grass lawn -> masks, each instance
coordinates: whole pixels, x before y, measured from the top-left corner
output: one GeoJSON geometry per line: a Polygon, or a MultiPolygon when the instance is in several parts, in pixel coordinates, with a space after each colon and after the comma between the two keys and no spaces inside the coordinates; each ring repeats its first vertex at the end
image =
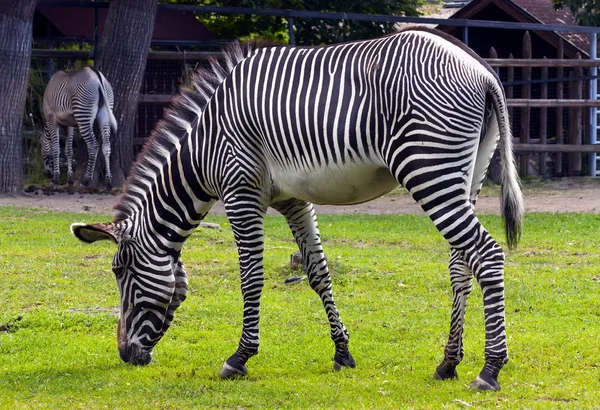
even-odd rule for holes
{"type": "MultiPolygon", "coordinates": [[[[224,230],[198,230],[188,241],[182,254],[190,278],[190,292],[165,337],[157,345],[152,364],[142,368],[123,363],[118,357],[114,308],[118,305],[118,292],[110,266],[115,249],[111,243],[82,244],[69,234],[70,223],[110,221],[110,216],[62,213],[31,209],[0,207],[0,408],[124,408],[163,409],[211,408],[251,409],[282,408],[401,408],[587,408],[600,406],[600,215],[527,214],[523,240],[518,251],[507,252],[506,281],[507,332],[511,360],[500,373],[501,392],[472,392],[467,387],[483,366],[484,331],[481,292],[476,285],[469,300],[465,336],[465,360],[458,368],[460,379],[440,383],[430,377],[442,357],[450,318],[451,294],[447,270],[448,246],[425,216],[320,216],[321,231],[332,274],[337,305],[351,336],[350,349],[357,362],[357,368],[331,372],[333,349],[326,317],[319,299],[306,282],[284,285],[284,278],[301,274],[289,269],[289,255],[297,249],[282,217],[266,218],[265,286],[261,313],[261,352],[248,362],[249,378],[230,381],[219,380],[217,373],[225,359],[235,351],[241,330],[242,303],[233,237],[225,218],[209,216],[208,221],[220,223],[224,230]]],[[[504,244],[500,217],[482,215],[481,220],[495,238],[504,244]]]]}

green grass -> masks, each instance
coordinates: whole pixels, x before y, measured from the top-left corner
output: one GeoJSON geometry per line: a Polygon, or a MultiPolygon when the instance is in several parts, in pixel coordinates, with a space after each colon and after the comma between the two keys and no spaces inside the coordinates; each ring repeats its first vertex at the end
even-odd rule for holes
{"type": "MultiPolygon", "coordinates": [[[[324,246],[330,262],[337,304],[351,336],[350,349],[357,361],[357,369],[331,372],[333,349],[326,318],[318,297],[305,282],[284,286],[283,279],[300,273],[289,270],[289,256],[296,247],[282,217],[266,218],[265,286],[261,309],[261,352],[248,362],[249,378],[225,382],[216,375],[224,360],[235,350],[240,335],[242,306],[235,248],[227,220],[209,216],[208,221],[221,223],[223,231],[200,230],[190,237],[182,255],[190,278],[190,292],[172,326],[156,348],[153,363],[143,368],[122,363],[117,354],[116,318],[111,310],[118,305],[118,293],[110,266],[114,249],[112,243],[81,244],[68,232],[71,221],[106,222],[107,216],[0,207],[0,330],[0,395],[0,408],[149,408],[172,409],[197,408],[351,408],[558,408],[588,408],[600,405],[600,302],[599,215],[527,214],[524,236],[519,250],[507,253],[506,280],[507,331],[511,360],[499,375],[502,391],[495,393],[470,391],[467,386],[483,366],[484,333],[481,293],[476,286],[469,300],[465,337],[465,360],[458,369],[460,380],[438,382],[430,377],[441,358],[448,330],[451,300],[447,270],[448,248],[427,218],[419,216],[321,216],[320,223],[324,246]]],[[[492,235],[504,244],[500,219],[494,215],[480,217],[492,235]]]]}

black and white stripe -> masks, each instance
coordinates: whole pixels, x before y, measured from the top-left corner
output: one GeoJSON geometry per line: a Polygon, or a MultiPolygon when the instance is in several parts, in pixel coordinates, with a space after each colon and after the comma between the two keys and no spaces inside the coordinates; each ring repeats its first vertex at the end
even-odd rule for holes
{"type": "Polygon", "coordinates": [[[112,176],[110,170],[110,132],[117,133],[117,123],[112,111],[114,104],[113,88],[100,71],[87,67],[82,70],[68,73],[59,71],[53,75],[45,90],[43,102],[43,111],[45,123],[45,129],[42,138],[42,151],[45,169],[52,177],[53,184],[58,184],[59,173],[60,137],[60,130],[67,131],[65,150],[67,156],[68,178],[69,185],[73,183],[72,159],[73,155],[73,127],[77,126],[82,137],[87,146],[88,158],[86,172],[82,180],[84,186],[88,184],[92,177],[99,148],[99,140],[94,134],[94,123],[97,122],[102,140],[102,153],[105,159],[106,171],[105,178],[108,190],[110,189],[112,176]]]}
{"type": "Polygon", "coordinates": [[[486,364],[473,386],[480,389],[500,389],[496,378],[507,357],[504,315],[503,252],[474,215],[474,206],[489,163],[498,140],[503,161],[503,211],[509,247],[515,246],[520,235],[522,200],[512,154],[511,136],[503,90],[497,76],[479,57],[451,38],[439,37],[432,29],[410,28],[384,38],[323,47],[234,47],[226,52],[227,60],[197,74],[194,90],[183,90],[157,128],[134,167],[113,223],[104,225],[73,225],[73,231],[81,240],[114,239],[119,245],[115,266],[126,268],[120,281],[123,313],[130,305],[145,312],[120,321],[128,362],[148,363],[151,349],[164,332],[159,323],[168,311],[169,322],[187,287],[181,278],[178,292],[175,272],[183,272],[179,255],[184,242],[217,200],[223,200],[238,246],[245,317],[238,350],[227,360],[220,373],[224,377],[247,373],[245,363],[259,348],[260,298],[263,286],[264,216],[269,205],[285,216],[301,251],[310,285],[321,298],[329,320],[335,348],[335,368],[356,365],[348,350],[348,335],[334,303],[329,272],[312,203],[351,204],[372,200],[402,184],[422,207],[451,246],[450,274],[454,300],[449,339],[443,362],[436,370],[435,378],[456,377],[456,366],[463,358],[462,337],[464,311],[473,275],[483,289],[486,321],[486,364]],[[139,309],[134,293],[138,292],[149,305],[139,309]]]}

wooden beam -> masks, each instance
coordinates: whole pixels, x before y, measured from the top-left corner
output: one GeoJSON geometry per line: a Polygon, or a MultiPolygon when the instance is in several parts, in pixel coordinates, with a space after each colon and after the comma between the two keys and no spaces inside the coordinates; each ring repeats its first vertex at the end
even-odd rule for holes
{"type": "Polygon", "coordinates": [[[143,103],[164,104],[169,103],[171,100],[175,95],[165,94],[140,94],[139,97],[139,103],[143,103]]]}
{"type": "Polygon", "coordinates": [[[223,52],[207,52],[203,51],[195,52],[189,52],[185,51],[181,52],[167,51],[150,51],[148,54],[148,59],[153,60],[178,60],[182,61],[185,60],[204,60],[212,58],[218,59],[223,57],[223,52]]]}
{"type": "Polygon", "coordinates": [[[550,67],[548,68],[557,67],[580,67],[584,68],[589,67],[596,67],[600,66],[600,60],[576,59],[544,59],[508,58],[504,59],[500,58],[496,59],[489,58],[484,60],[492,67],[550,67]]]}
{"type": "Polygon", "coordinates": [[[600,144],[573,145],[561,144],[550,144],[546,145],[538,144],[514,144],[513,148],[515,152],[533,152],[537,153],[542,152],[569,153],[591,153],[593,152],[600,153],[600,144]]]}
{"type": "MultiPolygon", "coordinates": [[[[219,59],[224,55],[220,52],[188,52],[158,51],[150,51],[148,54],[148,59],[153,60],[176,60],[180,61],[189,60],[205,60],[211,58],[219,59]]],[[[58,58],[69,59],[86,60],[93,59],[93,50],[69,50],[47,49],[32,49],[32,58],[58,58]]]]}
{"type": "Polygon", "coordinates": [[[594,107],[600,107],[600,100],[580,99],[507,99],[507,105],[510,107],[545,107],[549,108],[556,107],[585,108],[594,107]]]}
{"type": "MultiPolygon", "coordinates": [[[[573,100],[561,99],[514,99],[508,98],[507,103],[508,107],[545,107],[549,108],[558,107],[570,107],[583,108],[596,107],[600,108],[600,100],[578,99],[573,100]]],[[[163,94],[140,94],[139,101],[141,103],[168,103],[175,95],[163,94]]]]}

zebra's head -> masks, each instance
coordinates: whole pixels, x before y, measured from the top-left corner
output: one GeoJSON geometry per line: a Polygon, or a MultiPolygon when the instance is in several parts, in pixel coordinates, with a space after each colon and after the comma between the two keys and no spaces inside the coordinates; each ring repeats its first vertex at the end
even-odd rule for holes
{"type": "Polygon", "coordinates": [[[122,360],[134,364],[145,365],[151,361],[153,349],[171,324],[175,311],[186,298],[188,285],[187,276],[180,258],[178,254],[158,254],[147,251],[131,234],[131,228],[125,221],[115,223],[89,224],[71,224],[71,231],[81,241],[91,243],[101,240],[110,240],[117,244],[118,250],[113,259],[113,271],[115,275],[121,299],[120,304],[120,312],[117,329],[118,348],[122,360]]]}

